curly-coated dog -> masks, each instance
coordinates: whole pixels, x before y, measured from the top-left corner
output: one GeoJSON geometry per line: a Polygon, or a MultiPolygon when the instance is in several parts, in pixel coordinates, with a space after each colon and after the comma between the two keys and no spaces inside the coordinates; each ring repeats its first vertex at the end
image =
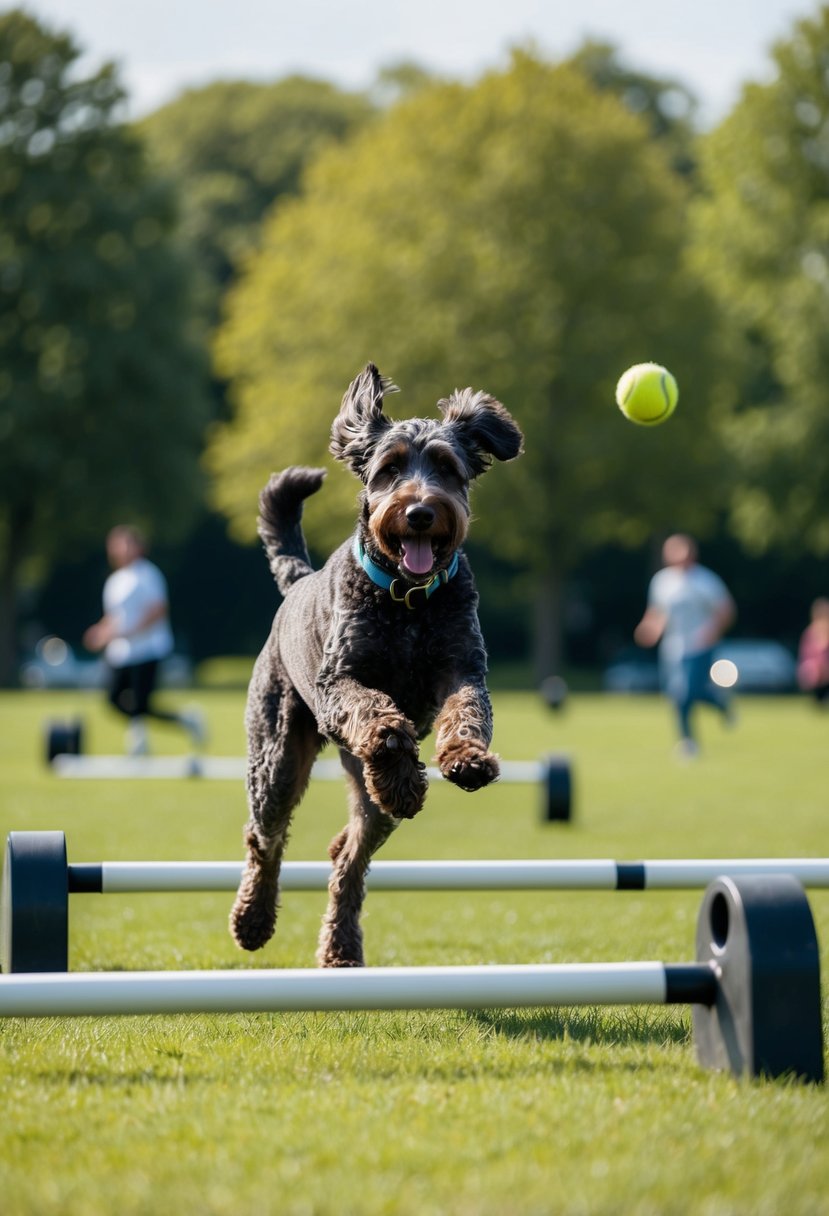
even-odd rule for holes
{"type": "Polygon", "coordinates": [[[384,394],[396,389],[371,363],[350,385],[333,425],[330,450],[363,481],[357,530],[316,573],[311,567],[301,527],[302,501],[321,488],[323,469],[290,468],[272,477],[260,498],[259,530],[283,601],[252,675],[247,706],[249,820],[246,827],[247,859],[231,917],[231,932],[242,949],[257,950],[269,940],[275,928],[280,867],[292,813],[305,791],[316,754],[328,740],[338,745],[350,795],[350,821],[329,847],[333,865],[317,958],[326,967],[360,966],[364,962],[360,918],[369,859],[404,818],[412,818],[423,806],[428,781],[417,743],[436,728],[436,761],[444,777],[465,790],[476,790],[499,777],[498,760],[489,750],[493,717],[485,683],[486,654],[477,616],[478,598],[469,564],[460,549],[469,528],[469,483],[496,460],[511,460],[522,451],[522,434],[505,408],[488,394],[465,389],[438,403],[443,419],[390,420],[383,411],[384,394]]]}

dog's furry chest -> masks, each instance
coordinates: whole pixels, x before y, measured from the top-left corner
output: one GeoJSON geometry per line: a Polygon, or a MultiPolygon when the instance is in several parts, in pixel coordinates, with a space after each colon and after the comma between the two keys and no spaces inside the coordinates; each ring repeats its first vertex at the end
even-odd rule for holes
{"type": "Polygon", "coordinates": [[[457,673],[484,675],[486,659],[477,618],[477,595],[467,565],[449,585],[439,587],[430,599],[411,609],[392,600],[388,592],[370,583],[345,550],[338,552],[320,572],[300,580],[282,606],[276,622],[282,661],[306,704],[314,712],[317,692],[346,677],[387,694],[412,721],[419,736],[427,733],[457,673]]]}
{"type": "Polygon", "coordinates": [[[414,723],[418,733],[425,733],[430,728],[444,693],[448,659],[446,635],[440,627],[439,618],[443,615],[437,605],[428,604],[412,611],[394,603],[387,597],[371,605],[362,604],[358,613],[341,615],[331,637],[330,672],[334,679],[343,674],[358,676],[360,683],[386,693],[414,723]]]}

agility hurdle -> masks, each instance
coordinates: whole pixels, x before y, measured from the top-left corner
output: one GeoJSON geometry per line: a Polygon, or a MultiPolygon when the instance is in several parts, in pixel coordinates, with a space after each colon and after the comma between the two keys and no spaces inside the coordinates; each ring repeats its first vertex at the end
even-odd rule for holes
{"type": "Polygon", "coordinates": [[[705,1066],[755,1076],[789,1075],[815,1082],[823,1081],[823,1049],[818,946],[809,904],[798,882],[790,876],[719,878],[706,890],[697,925],[697,963],[671,965],[659,962],[457,967],[402,967],[330,970],[159,972],[10,975],[0,978],[0,1016],[21,1017],[301,1011],[468,1009],[588,1005],[691,1004],[698,1059],[705,1066]]]}
{"type": "MultiPolygon", "coordinates": [[[[7,840],[0,911],[0,941],[4,942],[1,964],[6,972],[64,971],[68,969],[70,894],[111,894],[235,892],[241,877],[243,862],[193,861],[114,861],[69,863],[64,832],[11,832],[7,840]]],[[[372,861],[365,881],[370,892],[421,891],[627,891],[701,889],[721,875],[793,875],[804,887],[829,889],[829,859],[743,859],[627,860],[474,860],[372,861]]],[[[330,862],[284,861],[279,879],[281,891],[325,891],[331,874],[330,862]]]]}
{"type": "MultiPolygon", "coordinates": [[[[244,757],[191,755],[133,757],[117,755],[87,755],[69,752],[54,752],[54,727],[48,736],[47,755],[51,769],[58,777],[81,779],[197,779],[242,781],[245,776],[245,761],[244,757]]],[[[565,756],[549,755],[539,761],[500,761],[500,782],[536,784],[540,788],[542,802],[541,817],[548,822],[569,821],[572,815],[573,781],[569,760],[565,756]]],[[[319,760],[313,767],[312,780],[342,782],[343,770],[338,760],[319,760]]],[[[429,766],[426,771],[431,780],[444,780],[438,767],[429,766]]]]}

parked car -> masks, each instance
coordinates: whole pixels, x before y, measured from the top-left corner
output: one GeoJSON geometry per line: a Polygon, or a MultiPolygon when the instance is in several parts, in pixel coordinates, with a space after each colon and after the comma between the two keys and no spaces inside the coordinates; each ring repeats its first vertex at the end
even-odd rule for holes
{"type": "MultiPolygon", "coordinates": [[[[725,639],[715,648],[714,659],[732,662],[737,670],[735,691],[739,693],[787,693],[797,691],[796,658],[787,647],[773,639],[725,639]]],[[[657,658],[654,652],[630,648],[620,652],[607,667],[603,675],[603,686],[606,691],[621,693],[648,693],[658,691],[660,684],[657,658]]]]}
{"type": "MultiPolygon", "coordinates": [[[[20,680],[23,687],[35,689],[84,688],[102,688],[108,676],[105,662],[99,657],[79,658],[68,643],[56,636],[48,636],[41,639],[35,646],[33,655],[20,666],[20,680]]],[[[193,674],[190,660],[183,655],[174,653],[162,661],[159,677],[159,687],[182,688],[191,686],[193,674]]]]}
{"type": "Polygon", "coordinates": [[[659,675],[657,658],[654,651],[646,651],[636,647],[629,647],[619,652],[604,671],[602,684],[605,691],[617,693],[652,693],[659,690],[659,675]]]}
{"type": "Polygon", "coordinates": [[[102,687],[105,677],[105,665],[100,658],[78,658],[71,647],[61,637],[47,636],[38,641],[34,649],[34,654],[20,666],[20,680],[23,687],[35,689],[82,688],[102,687]]]}

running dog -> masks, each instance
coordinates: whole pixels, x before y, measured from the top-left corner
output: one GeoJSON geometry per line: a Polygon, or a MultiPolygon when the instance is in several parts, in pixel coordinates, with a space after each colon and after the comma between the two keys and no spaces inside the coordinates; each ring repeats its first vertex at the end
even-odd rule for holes
{"type": "Polygon", "coordinates": [[[490,752],[493,713],[485,683],[486,654],[477,616],[478,597],[470,567],[461,549],[469,527],[469,484],[495,460],[509,461],[522,453],[522,434],[507,410],[489,394],[464,389],[437,403],[443,419],[391,420],[384,412],[384,396],[397,388],[371,364],[349,386],[332,428],[330,451],[363,481],[357,528],[318,572],[312,569],[301,526],[302,502],[320,488],[326,471],[295,466],[273,476],[261,494],[258,529],[283,600],[251,678],[246,714],[248,744],[246,862],[230,920],[232,935],[242,949],[257,950],[271,938],[276,922],[280,868],[293,811],[304,794],[315,758],[326,741],[337,744],[349,791],[350,820],[328,848],[333,864],[317,957],[321,967],[363,966],[361,915],[369,859],[404,818],[412,818],[423,806],[428,781],[417,743],[436,729],[436,762],[444,778],[465,790],[474,791],[498,779],[498,758],[490,752]]]}

